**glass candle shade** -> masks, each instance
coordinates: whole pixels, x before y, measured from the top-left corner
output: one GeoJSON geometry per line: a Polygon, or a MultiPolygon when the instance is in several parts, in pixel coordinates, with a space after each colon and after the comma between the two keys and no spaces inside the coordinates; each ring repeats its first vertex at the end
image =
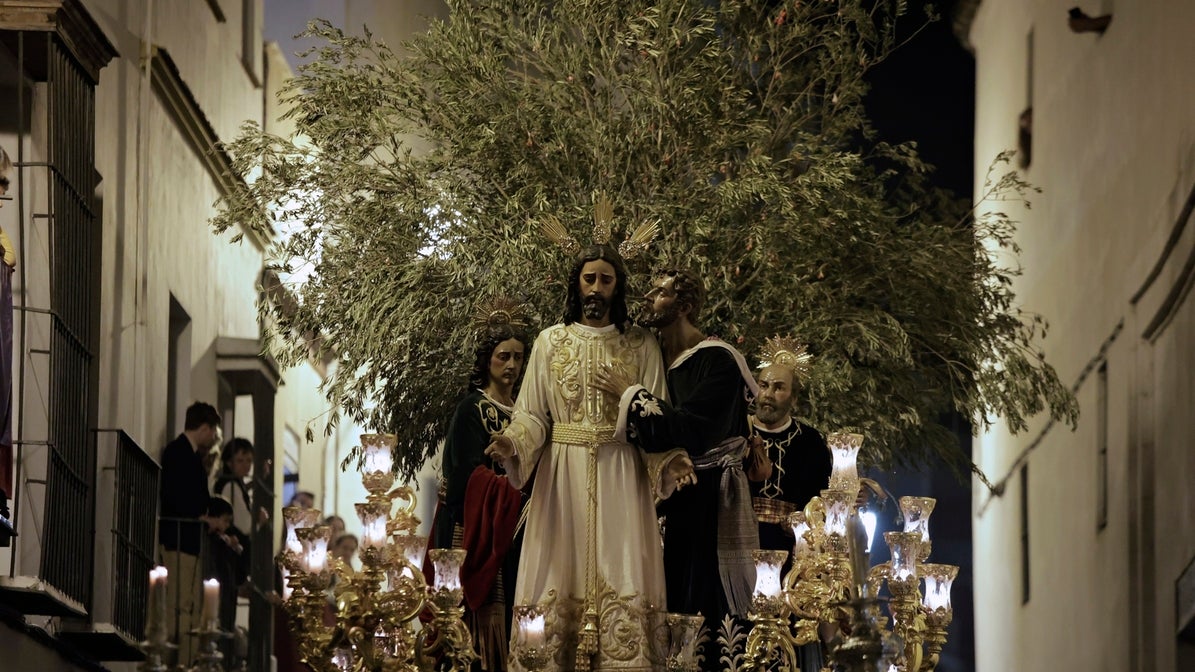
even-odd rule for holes
{"type": "Polygon", "coordinates": [[[313,527],[319,522],[320,511],[316,509],[305,509],[295,506],[283,507],[283,515],[286,526],[286,542],[285,549],[288,555],[297,559],[302,552],[302,545],[295,533],[297,529],[313,527]]]}
{"type": "Polygon", "coordinates": [[[753,550],[752,555],[756,569],[756,578],[754,590],[754,596],[769,599],[774,599],[780,596],[782,583],[781,578],[782,567],[788,556],[788,552],[781,550],[753,550]]]}
{"type": "Polygon", "coordinates": [[[953,581],[957,576],[958,566],[932,563],[922,564],[922,576],[925,586],[923,597],[923,606],[929,611],[934,611],[940,608],[950,611],[951,607],[950,591],[953,581]]]}
{"type": "Polygon", "coordinates": [[[890,550],[891,579],[904,581],[915,580],[917,576],[918,553],[921,546],[921,538],[919,533],[913,532],[893,532],[885,532],[884,538],[890,550]]]}
{"type": "MultiPolygon", "coordinates": [[[[423,535],[408,535],[394,536],[395,546],[402,559],[417,569],[422,568],[428,542],[428,537],[423,535]]],[[[410,570],[404,566],[403,571],[406,572],[410,570]]]]}
{"type": "Polygon", "coordinates": [[[827,436],[827,443],[832,453],[832,470],[829,482],[829,488],[845,490],[851,493],[852,498],[857,494],[859,486],[859,480],[857,468],[857,458],[864,438],[861,434],[843,433],[833,433],[827,436]]]}
{"type": "Polygon", "coordinates": [[[462,549],[433,549],[428,553],[435,570],[434,588],[438,591],[461,591],[460,569],[466,556],[466,551],[462,549]]]}
{"type": "Polygon", "coordinates": [[[671,649],[669,669],[673,669],[673,664],[690,667],[697,665],[697,648],[699,644],[699,636],[704,623],[704,616],[670,613],[666,618],[670,631],[671,649]]]}
{"type": "Polygon", "coordinates": [[[546,634],[545,611],[543,607],[536,605],[519,605],[514,608],[514,618],[516,626],[516,645],[521,648],[534,648],[543,647],[546,642],[546,634]]]}
{"type": "Polygon", "coordinates": [[[319,573],[325,570],[327,562],[329,537],[331,533],[331,528],[324,525],[314,527],[298,528],[296,534],[302,546],[302,552],[300,558],[300,565],[307,573],[319,573]]]}
{"type": "Polygon", "coordinates": [[[928,542],[930,538],[928,526],[929,519],[936,503],[935,498],[906,496],[900,498],[899,503],[904,519],[904,532],[919,532],[922,542],[928,542]]]}
{"type": "Polygon", "coordinates": [[[396,444],[396,436],[388,434],[361,434],[360,438],[363,455],[363,462],[362,473],[367,475],[372,474],[390,474],[393,469],[393,449],[396,444]]]}
{"type": "Polygon", "coordinates": [[[361,547],[366,548],[380,548],[384,546],[386,541],[388,516],[390,507],[389,503],[379,502],[371,502],[367,503],[357,503],[355,507],[362,525],[361,547]]]}
{"type": "Polygon", "coordinates": [[[851,507],[855,499],[855,495],[851,492],[831,488],[821,491],[820,497],[825,508],[825,516],[824,531],[826,535],[836,535],[840,537],[845,536],[847,521],[851,507]]]}
{"type": "Polygon", "coordinates": [[[809,551],[809,543],[806,537],[806,533],[810,530],[810,526],[806,519],[805,513],[799,511],[790,514],[788,520],[794,535],[794,543],[793,558],[794,564],[802,561],[809,551]]]}

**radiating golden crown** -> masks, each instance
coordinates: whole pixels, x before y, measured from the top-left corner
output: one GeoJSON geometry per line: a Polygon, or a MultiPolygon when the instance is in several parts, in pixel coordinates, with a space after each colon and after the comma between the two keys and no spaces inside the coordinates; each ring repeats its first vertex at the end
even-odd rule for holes
{"type": "Polygon", "coordinates": [[[760,351],[760,369],[773,365],[778,365],[791,370],[795,381],[803,384],[808,381],[812,371],[812,357],[806,345],[788,336],[774,336],[766,340],[760,351]]]}
{"type": "MultiPolygon", "coordinates": [[[[613,230],[613,205],[607,193],[603,191],[594,194],[594,213],[593,244],[609,244],[613,230]]],[[[618,253],[625,259],[631,259],[643,253],[661,230],[658,221],[644,221],[618,246],[618,253]]],[[[550,240],[558,245],[569,255],[575,255],[580,249],[581,245],[556,216],[551,214],[545,214],[540,220],[541,231],[550,240]]]]}
{"type": "Polygon", "coordinates": [[[476,331],[483,333],[489,330],[502,326],[508,326],[516,330],[525,330],[529,325],[526,307],[523,303],[506,296],[496,296],[477,304],[471,317],[471,322],[476,331]]]}

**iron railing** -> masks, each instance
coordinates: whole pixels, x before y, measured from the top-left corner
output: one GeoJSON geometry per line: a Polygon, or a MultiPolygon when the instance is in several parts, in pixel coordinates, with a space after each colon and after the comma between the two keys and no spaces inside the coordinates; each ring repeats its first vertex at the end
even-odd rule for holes
{"type": "Polygon", "coordinates": [[[98,316],[98,303],[99,223],[94,211],[93,194],[97,181],[94,166],[94,84],[56,35],[44,40],[47,152],[49,196],[47,220],[52,228],[49,272],[51,289],[50,384],[48,399],[49,458],[40,577],[83,605],[91,605],[95,510],[95,452],[89,428],[94,426],[96,413],[95,333],[98,316]]]}
{"type": "Polygon", "coordinates": [[[95,80],[75,58],[58,33],[35,30],[0,31],[0,40],[15,52],[18,76],[24,80],[16,86],[18,195],[20,254],[21,326],[15,354],[19,359],[21,392],[17,393],[16,445],[45,445],[47,453],[39,578],[85,609],[91,608],[95,541],[96,453],[91,429],[96,423],[98,379],[95,354],[99,312],[100,223],[96,214],[94,194],[99,179],[95,169],[95,80]],[[43,262],[48,271],[49,307],[30,305],[28,242],[33,226],[44,226],[49,248],[43,262]],[[33,441],[28,432],[37,431],[37,422],[26,422],[31,403],[27,361],[32,353],[48,355],[47,385],[34,394],[44,394],[45,436],[33,441]],[[48,316],[46,343],[31,341],[28,324],[31,313],[48,316]],[[45,185],[45,198],[26,203],[27,181],[45,185]],[[26,160],[26,143],[31,140],[45,161],[26,160]],[[37,113],[42,118],[27,126],[37,113]]]}
{"type": "Polygon", "coordinates": [[[115,437],[117,443],[113,497],[112,540],[112,624],[136,641],[144,640],[148,599],[148,572],[155,564],[155,539],[156,535],[160,466],[122,430],[100,431],[115,437]]]}

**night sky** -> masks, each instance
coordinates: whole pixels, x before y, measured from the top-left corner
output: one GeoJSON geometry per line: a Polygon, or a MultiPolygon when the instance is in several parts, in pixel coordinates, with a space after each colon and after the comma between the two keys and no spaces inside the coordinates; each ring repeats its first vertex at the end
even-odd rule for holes
{"type": "MultiPolygon", "coordinates": [[[[865,102],[868,113],[881,137],[890,142],[917,141],[922,158],[937,167],[933,177],[937,184],[951,189],[960,196],[970,196],[973,186],[974,59],[961,45],[952,32],[951,15],[955,0],[933,3],[943,18],[929,26],[870,73],[869,79],[873,87],[865,102]]],[[[925,0],[911,0],[909,13],[898,26],[905,36],[909,34],[923,21],[925,0]]]]}

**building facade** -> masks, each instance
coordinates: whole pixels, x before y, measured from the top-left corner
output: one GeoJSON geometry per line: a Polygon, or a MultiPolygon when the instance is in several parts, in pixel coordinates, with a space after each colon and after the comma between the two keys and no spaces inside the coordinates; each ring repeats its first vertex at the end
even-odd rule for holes
{"type": "Polygon", "coordinates": [[[1083,414],[1075,431],[1042,418],[1017,437],[998,427],[975,441],[975,461],[998,486],[996,494],[976,483],[974,533],[977,669],[982,670],[1089,670],[1174,671],[1195,669],[1195,453],[1189,441],[1195,424],[1195,302],[1189,295],[1195,272],[1195,88],[1189,82],[1195,70],[1195,5],[1189,2],[1089,0],[1079,3],[1050,0],[971,1],[962,3],[955,28],[976,54],[976,196],[982,195],[989,162],[1005,149],[1018,148],[1026,178],[1042,189],[1029,210],[1016,209],[1024,273],[1014,286],[1023,309],[1047,316],[1051,328],[1042,346],[1064,382],[1073,385],[1083,414]]]}
{"type": "MultiPolygon", "coordinates": [[[[15,162],[0,221],[18,255],[12,282],[14,310],[12,358],[13,482],[7,487],[15,536],[0,552],[0,651],[14,651],[22,669],[86,669],[97,661],[120,661],[144,634],[147,569],[154,564],[160,450],[182,430],[184,408],[197,399],[214,404],[222,414],[224,439],[242,435],[256,444],[254,491],[278,522],[285,494],[297,489],[315,492],[317,506],[334,501],[335,466],[355,438],[351,424],[329,438],[320,431],[326,403],[317,388],[327,372],[318,360],[285,371],[263,353],[258,306],[267,240],[238,230],[217,238],[208,225],[218,199],[239,181],[220,145],[250,119],[283,134],[273,96],[290,72],[278,48],[262,44],[263,0],[160,3],[149,0],[0,0],[0,83],[6,103],[0,111],[0,144],[15,162]],[[304,438],[309,425],[316,429],[313,442],[304,438]]],[[[274,584],[269,559],[281,531],[272,523],[259,529],[253,581],[262,589],[249,598],[240,616],[250,628],[249,670],[269,670],[271,613],[265,594],[274,584]]]]}

